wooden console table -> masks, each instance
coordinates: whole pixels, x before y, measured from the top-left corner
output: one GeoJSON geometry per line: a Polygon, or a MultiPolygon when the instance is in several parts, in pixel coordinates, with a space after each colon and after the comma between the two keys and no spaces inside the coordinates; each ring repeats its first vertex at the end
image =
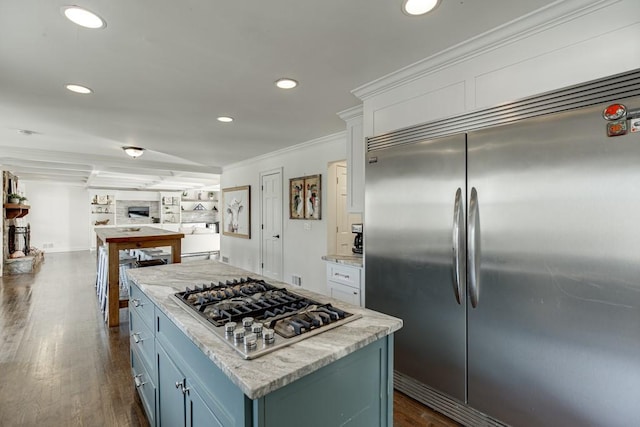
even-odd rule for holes
{"type": "Polygon", "coordinates": [[[185,234],[148,226],[132,227],[115,227],[95,228],[97,243],[97,252],[99,247],[106,244],[108,252],[108,290],[107,294],[108,326],[113,327],[119,325],[119,309],[129,306],[127,300],[119,301],[119,251],[126,249],[135,249],[167,246],[171,247],[172,263],[181,263],[181,240],[185,234]]]}

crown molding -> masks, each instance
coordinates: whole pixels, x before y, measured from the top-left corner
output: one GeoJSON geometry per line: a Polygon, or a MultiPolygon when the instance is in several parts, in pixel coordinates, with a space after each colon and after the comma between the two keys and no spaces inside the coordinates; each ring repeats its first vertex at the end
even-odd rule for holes
{"type": "Polygon", "coordinates": [[[337,113],[337,114],[342,120],[346,122],[347,121],[358,117],[363,116],[363,111],[364,109],[362,104],[359,104],[359,105],[346,109],[337,113]]]}
{"type": "Polygon", "coordinates": [[[544,31],[616,3],[621,0],[559,0],[546,6],[451,47],[408,66],[352,90],[352,94],[363,101],[367,99],[470,59],[544,31]]]}
{"type": "Polygon", "coordinates": [[[346,130],[315,139],[281,149],[235,163],[222,167],[222,173],[234,169],[247,166],[264,160],[282,155],[291,152],[311,147],[316,145],[320,145],[337,141],[342,139],[342,140],[346,141],[346,130]]]}

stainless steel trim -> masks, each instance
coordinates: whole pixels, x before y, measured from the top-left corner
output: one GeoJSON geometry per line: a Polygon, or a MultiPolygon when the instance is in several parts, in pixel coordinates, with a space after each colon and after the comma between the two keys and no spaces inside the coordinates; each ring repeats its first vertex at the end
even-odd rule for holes
{"type": "Polygon", "coordinates": [[[476,309],[479,300],[480,282],[480,235],[479,212],[477,191],[474,186],[471,191],[469,206],[469,213],[468,234],[469,240],[468,245],[467,260],[469,267],[469,291],[472,307],[476,309]]]}
{"type": "Polygon", "coordinates": [[[452,398],[412,378],[397,371],[394,371],[394,388],[420,402],[438,412],[466,426],[501,427],[509,427],[501,422],[465,404],[465,403],[452,398]]]}
{"type": "Polygon", "coordinates": [[[458,188],[455,195],[453,222],[453,233],[452,237],[453,249],[453,259],[454,291],[457,303],[461,305],[462,283],[466,278],[466,267],[464,251],[465,253],[465,234],[460,224],[464,224],[464,218],[462,198],[462,189],[458,188]]]}
{"type": "Polygon", "coordinates": [[[513,122],[525,119],[579,108],[622,99],[640,95],[640,69],[550,92],[526,98],[494,107],[462,114],[448,118],[409,127],[381,135],[367,138],[367,151],[371,152],[399,145],[427,140],[442,136],[451,135],[513,122]]]}

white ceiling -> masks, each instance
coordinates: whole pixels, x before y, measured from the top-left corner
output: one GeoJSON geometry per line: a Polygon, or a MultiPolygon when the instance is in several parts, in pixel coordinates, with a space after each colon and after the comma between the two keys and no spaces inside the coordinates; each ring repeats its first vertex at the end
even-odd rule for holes
{"type": "Polygon", "coordinates": [[[216,185],[223,166],[337,132],[346,127],[336,113],[360,103],[350,90],[551,3],[547,0],[444,0],[431,15],[410,18],[400,11],[401,0],[250,0],[246,1],[194,0],[79,0],[74,3],[94,11],[108,21],[106,29],[88,30],[65,20],[60,8],[67,3],[47,0],[0,0],[0,166],[26,180],[52,180],[93,187],[155,189],[181,189],[216,185]],[[287,91],[277,89],[272,82],[283,75],[300,81],[300,87],[287,91]],[[142,146],[147,150],[140,159],[129,159],[120,148],[125,145],[142,146]],[[76,95],[63,88],[66,83],[79,83],[95,90],[91,95],[76,95]],[[234,123],[224,124],[214,119],[222,114],[235,117],[234,123]],[[19,134],[20,129],[35,131],[33,135],[19,134]]]}

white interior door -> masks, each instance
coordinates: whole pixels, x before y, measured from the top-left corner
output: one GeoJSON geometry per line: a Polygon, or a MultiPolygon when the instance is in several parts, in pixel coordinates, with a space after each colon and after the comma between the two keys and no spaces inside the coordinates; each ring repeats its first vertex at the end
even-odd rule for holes
{"type": "Polygon", "coordinates": [[[338,255],[352,255],[352,249],[354,236],[351,232],[348,213],[347,212],[347,167],[342,165],[337,165],[336,170],[337,179],[336,198],[336,249],[338,255]]]}
{"type": "Polygon", "coordinates": [[[261,173],[261,210],[262,214],[261,235],[261,239],[262,275],[278,280],[282,280],[282,262],[283,258],[282,233],[282,175],[281,171],[261,173]]]}

